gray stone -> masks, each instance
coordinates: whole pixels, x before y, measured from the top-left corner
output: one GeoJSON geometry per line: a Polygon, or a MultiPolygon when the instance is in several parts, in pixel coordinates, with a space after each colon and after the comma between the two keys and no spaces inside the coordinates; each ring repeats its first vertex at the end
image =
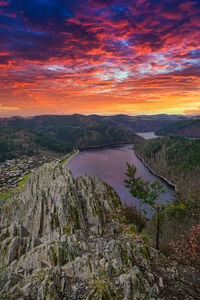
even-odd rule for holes
{"type": "Polygon", "coordinates": [[[0,255],[0,298],[4,300],[11,299],[30,299],[37,300],[46,299],[53,300],[60,299],[77,300],[86,299],[90,300],[105,299],[144,300],[148,299],[171,300],[170,295],[180,293],[180,299],[198,299],[200,282],[200,278],[191,271],[178,266],[171,265],[167,259],[158,251],[150,247],[146,248],[138,237],[123,231],[124,224],[120,224],[117,214],[122,214],[121,204],[118,196],[111,187],[95,176],[84,176],[76,179],[72,177],[71,171],[55,164],[47,164],[32,173],[23,190],[9,199],[2,208],[0,239],[1,250],[0,255]]]}

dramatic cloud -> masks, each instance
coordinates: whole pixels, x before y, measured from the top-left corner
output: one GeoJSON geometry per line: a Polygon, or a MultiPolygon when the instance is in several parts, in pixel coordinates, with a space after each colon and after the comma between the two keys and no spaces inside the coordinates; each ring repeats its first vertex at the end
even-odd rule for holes
{"type": "Polygon", "coordinates": [[[126,113],[132,114],[151,113],[188,113],[199,110],[200,88],[200,2],[196,0],[186,1],[175,0],[155,1],[138,0],[134,1],[105,0],[38,0],[28,1],[0,0],[0,115],[8,115],[17,114],[28,115],[48,113],[99,113],[103,114],[126,113]]]}

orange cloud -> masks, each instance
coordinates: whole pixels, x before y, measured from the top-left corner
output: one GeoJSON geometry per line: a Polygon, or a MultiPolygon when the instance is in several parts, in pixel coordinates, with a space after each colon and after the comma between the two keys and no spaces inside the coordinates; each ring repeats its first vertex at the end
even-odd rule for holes
{"type": "Polygon", "coordinates": [[[4,22],[0,27],[1,32],[0,39],[2,47],[0,51],[0,114],[14,114],[16,107],[18,113],[24,115],[48,113],[100,113],[104,114],[125,113],[135,114],[148,113],[187,113],[196,109],[200,94],[199,90],[200,82],[200,38],[199,34],[200,26],[200,6],[198,1],[175,1],[172,6],[172,0],[163,1],[132,1],[126,0],[90,1],[90,6],[83,0],[78,1],[79,5],[74,1],[61,1],[55,7],[54,2],[36,1],[29,3],[24,0],[20,1],[0,0],[1,12],[4,16],[4,22]]]}
{"type": "Polygon", "coordinates": [[[184,113],[188,115],[200,115],[200,105],[198,108],[190,110],[185,110],[184,113]]]}

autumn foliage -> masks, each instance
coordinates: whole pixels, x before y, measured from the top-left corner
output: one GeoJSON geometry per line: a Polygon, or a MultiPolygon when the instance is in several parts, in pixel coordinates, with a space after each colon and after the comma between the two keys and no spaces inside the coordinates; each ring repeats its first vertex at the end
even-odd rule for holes
{"type": "Polygon", "coordinates": [[[200,224],[196,225],[193,225],[188,235],[181,235],[177,241],[176,242],[172,242],[170,245],[172,252],[171,256],[169,257],[173,260],[175,260],[180,263],[185,265],[194,267],[195,268],[200,271],[200,224]]]}

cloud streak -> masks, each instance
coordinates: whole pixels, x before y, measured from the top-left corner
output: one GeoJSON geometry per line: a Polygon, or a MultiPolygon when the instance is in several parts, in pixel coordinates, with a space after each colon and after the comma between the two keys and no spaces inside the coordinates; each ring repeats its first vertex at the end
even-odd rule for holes
{"type": "MultiPolygon", "coordinates": [[[[24,115],[46,113],[71,113],[75,112],[84,113],[100,113],[105,114],[122,112],[132,114],[169,112],[167,113],[181,113],[198,110],[198,101],[200,94],[200,1],[183,1],[173,0],[159,1],[124,1],[112,0],[108,1],[42,0],[27,1],[1,0],[0,5],[0,68],[0,114],[6,114],[2,107],[17,107],[19,113],[24,115]]],[[[8,114],[12,114],[11,108],[8,114]]]]}

